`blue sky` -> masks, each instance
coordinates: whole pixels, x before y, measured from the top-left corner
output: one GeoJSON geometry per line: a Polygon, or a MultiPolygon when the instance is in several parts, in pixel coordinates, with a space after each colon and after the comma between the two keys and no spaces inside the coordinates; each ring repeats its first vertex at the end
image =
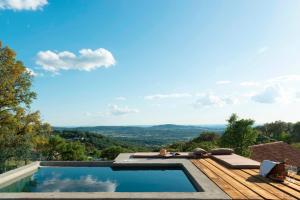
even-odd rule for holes
{"type": "Polygon", "coordinates": [[[275,120],[296,121],[300,120],[300,1],[156,1],[47,0],[0,0],[0,39],[4,45],[8,45],[17,52],[17,57],[33,72],[34,78],[33,86],[38,95],[32,106],[32,110],[40,110],[43,119],[56,126],[107,125],[142,125],[167,123],[188,124],[211,124],[224,123],[231,113],[236,113],[240,116],[255,119],[257,123],[269,122],[275,120]]]}

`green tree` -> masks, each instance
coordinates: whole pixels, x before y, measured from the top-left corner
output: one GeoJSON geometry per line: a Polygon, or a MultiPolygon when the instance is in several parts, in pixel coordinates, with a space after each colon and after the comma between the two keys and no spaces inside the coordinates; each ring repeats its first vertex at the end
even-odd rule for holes
{"type": "Polygon", "coordinates": [[[127,149],[119,146],[112,146],[110,147],[109,147],[105,149],[101,152],[101,157],[104,158],[109,159],[107,160],[112,160],[116,158],[120,153],[129,152],[131,152],[127,149]]]}
{"type": "Polygon", "coordinates": [[[256,144],[259,144],[273,142],[277,140],[271,138],[267,136],[259,130],[256,129],[258,133],[257,139],[256,140],[256,144]]]}
{"type": "Polygon", "coordinates": [[[32,138],[33,146],[33,148],[36,154],[38,160],[44,160],[43,153],[44,155],[47,150],[47,146],[49,142],[49,137],[40,135],[37,135],[32,138]]]}
{"type": "Polygon", "coordinates": [[[232,148],[234,149],[236,153],[245,156],[249,156],[249,146],[255,143],[257,136],[257,131],[253,129],[254,120],[248,119],[238,119],[238,117],[236,114],[232,114],[230,118],[228,120],[228,124],[226,129],[224,133],[221,138],[221,144],[223,147],[227,147],[232,148]]]}
{"type": "Polygon", "coordinates": [[[192,140],[194,142],[212,142],[217,141],[220,137],[220,135],[214,132],[206,131],[203,132],[197,137],[192,140]]]}
{"type": "Polygon", "coordinates": [[[197,137],[189,141],[185,142],[177,142],[167,146],[165,147],[170,151],[192,151],[196,148],[202,148],[208,151],[210,150],[218,147],[218,142],[220,137],[219,134],[218,134],[214,132],[205,132],[207,131],[203,132],[197,137]]]}
{"type": "Polygon", "coordinates": [[[17,61],[15,52],[8,47],[2,48],[0,41],[0,77],[1,75],[0,84],[0,103],[1,121],[2,123],[5,116],[5,114],[11,114],[7,111],[15,111],[21,108],[21,104],[24,104],[25,107],[29,108],[32,101],[36,96],[36,93],[30,90],[31,87],[32,77],[27,69],[21,61],[17,61]]]}
{"type": "Polygon", "coordinates": [[[43,146],[41,150],[42,153],[46,160],[62,160],[71,161],[75,160],[78,161],[85,160],[87,159],[85,147],[83,144],[78,141],[74,142],[67,141],[58,135],[54,135],[50,137],[49,138],[49,139],[45,141],[42,140],[43,146]]]}
{"type": "Polygon", "coordinates": [[[30,112],[30,105],[37,95],[31,90],[32,77],[33,78],[28,70],[21,61],[16,60],[16,53],[8,47],[2,47],[1,42],[0,43],[0,145],[1,149],[0,154],[0,167],[1,169],[9,159],[21,159],[25,160],[30,159],[30,157],[32,146],[32,139],[34,135],[38,134],[43,127],[43,125],[40,120],[39,112],[30,112]]]}
{"type": "Polygon", "coordinates": [[[288,123],[283,121],[274,121],[276,122],[267,123],[262,126],[258,126],[256,129],[260,130],[262,134],[263,134],[268,137],[277,140],[283,140],[287,141],[288,139],[288,135],[291,133],[292,129],[292,123],[288,123]]]}
{"type": "Polygon", "coordinates": [[[74,161],[79,161],[86,160],[87,158],[85,154],[85,149],[84,145],[83,145],[79,142],[69,142],[64,145],[64,146],[61,153],[62,160],[71,161],[76,160],[74,161]]]}
{"type": "Polygon", "coordinates": [[[296,122],[293,126],[293,130],[291,136],[292,134],[291,138],[292,136],[292,142],[300,142],[300,122],[296,122]]]}
{"type": "Polygon", "coordinates": [[[64,139],[57,135],[56,135],[49,137],[49,139],[47,143],[46,143],[42,152],[46,159],[47,160],[61,160],[61,155],[65,147],[66,143],[64,139]]]}

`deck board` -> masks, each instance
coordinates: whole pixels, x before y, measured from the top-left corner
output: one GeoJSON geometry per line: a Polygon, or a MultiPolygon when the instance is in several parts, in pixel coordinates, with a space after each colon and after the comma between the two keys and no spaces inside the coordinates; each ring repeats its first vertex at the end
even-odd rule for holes
{"type": "Polygon", "coordinates": [[[193,161],[194,164],[205,174],[214,182],[224,191],[232,198],[237,199],[247,199],[242,193],[235,188],[233,187],[229,184],[223,179],[201,163],[202,162],[197,161],[193,161]]]}
{"type": "Polygon", "coordinates": [[[239,191],[243,194],[249,199],[262,199],[262,197],[248,188],[238,181],[234,179],[227,173],[219,169],[212,165],[208,162],[206,160],[202,160],[203,164],[204,164],[215,172],[220,176],[225,179],[228,184],[230,184],[239,191]]]}
{"type": "Polygon", "coordinates": [[[300,181],[300,175],[295,175],[293,176],[292,176],[295,180],[300,181]]]}
{"type": "Polygon", "coordinates": [[[254,176],[251,175],[241,170],[233,170],[234,172],[244,178],[244,179],[257,185],[263,189],[275,195],[277,198],[278,199],[296,200],[296,198],[286,193],[281,191],[269,184],[263,181],[262,181],[254,176]]]}
{"type": "Polygon", "coordinates": [[[300,199],[300,187],[299,182],[296,181],[293,183],[286,181],[283,183],[279,183],[273,182],[267,178],[259,176],[258,170],[254,169],[230,169],[218,163],[210,158],[204,158],[200,159],[195,159],[191,162],[226,193],[233,199],[286,199],[291,200],[300,199]]]}
{"type": "Polygon", "coordinates": [[[255,184],[251,182],[248,181],[242,177],[235,173],[231,170],[227,169],[227,168],[216,163],[211,160],[207,160],[207,161],[221,170],[230,176],[234,179],[236,180],[247,187],[249,191],[250,190],[255,191],[255,193],[256,193],[262,197],[266,199],[278,199],[278,198],[268,191],[263,189],[255,184]]]}
{"type": "Polygon", "coordinates": [[[246,170],[248,169],[244,170],[242,170],[250,174],[251,175],[255,176],[261,180],[266,182],[280,190],[288,194],[293,196],[298,199],[299,199],[300,195],[300,192],[298,192],[287,186],[281,183],[273,182],[266,178],[259,176],[258,173],[252,170],[246,170]]]}

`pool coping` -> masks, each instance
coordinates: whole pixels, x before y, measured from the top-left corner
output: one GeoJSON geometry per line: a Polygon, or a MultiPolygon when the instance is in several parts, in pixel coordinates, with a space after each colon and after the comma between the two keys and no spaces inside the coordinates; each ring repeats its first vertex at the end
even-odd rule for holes
{"type": "MultiPolygon", "coordinates": [[[[2,174],[0,174],[0,186],[2,187],[11,184],[11,182],[15,182],[15,181],[20,179],[27,175],[28,175],[36,171],[40,165],[40,162],[36,161],[36,162],[31,163],[27,165],[14,169],[2,174]]],[[[1,199],[1,195],[0,197],[1,199]]]]}
{"type": "Polygon", "coordinates": [[[146,200],[171,199],[193,200],[200,199],[230,199],[230,197],[225,193],[214,183],[187,159],[147,159],[149,158],[143,159],[139,158],[133,159],[131,153],[122,153],[113,161],[47,161],[35,162],[0,175],[0,186],[5,182],[11,182],[29,173],[32,173],[40,167],[47,166],[75,166],[73,167],[85,166],[89,167],[96,166],[105,166],[109,165],[114,166],[126,166],[130,167],[149,166],[179,166],[183,168],[198,191],[199,190],[204,190],[199,192],[62,192],[40,193],[29,193],[24,192],[18,193],[0,193],[0,200],[8,199],[9,200],[14,199],[18,200],[29,199],[46,199],[57,200],[61,199],[65,200],[70,199],[80,200],[93,199],[103,200],[120,199],[125,200],[148,199],[146,200]],[[2,181],[3,177],[6,181],[2,181]]]}

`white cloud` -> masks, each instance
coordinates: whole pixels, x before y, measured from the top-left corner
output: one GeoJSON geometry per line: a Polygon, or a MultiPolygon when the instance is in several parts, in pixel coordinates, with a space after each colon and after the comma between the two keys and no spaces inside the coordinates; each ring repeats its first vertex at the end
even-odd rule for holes
{"type": "Polygon", "coordinates": [[[248,81],[242,82],[241,81],[240,86],[248,86],[246,87],[255,86],[268,86],[274,84],[280,84],[292,82],[300,81],[300,75],[283,75],[285,76],[280,76],[268,79],[267,80],[258,82],[259,81],[248,81]]]}
{"type": "Polygon", "coordinates": [[[215,83],[219,85],[228,84],[232,82],[228,80],[227,80],[220,80],[222,81],[218,81],[215,83]]]}
{"type": "Polygon", "coordinates": [[[42,51],[38,52],[37,57],[36,64],[41,65],[44,70],[56,73],[61,70],[73,70],[90,71],[102,67],[108,68],[115,64],[116,62],[111,52],[102,48],[94,50],[88,49],[81,49],[78,56],[73,53],[68,51],[58,52],[54,52],[49,50],[47,51],[42,51]]]}
{"type": "Polygon", "coordinates": [[[0,0],[0,9],[14,10],[18,11],[23,10],[36,10],[41,9],[46,5],[48,4],[48,1],[46,0],[0,0]]]}
{"type": "Polygon", "coordinates": [[[261,84],[259,82],[245,81],[246,82],[241,82],[240,85],[242,86],[249,87],[254,86],[258,86],[261,84]]]}
{"type": "Polygon", "coordinates": [[[26,70],[30,75],[35,77],[36,76],[39,74],[37,73],[33,70],[29,68],[26,68],[26,70]]]}
{"type": "Polygon", "coordinates": [[[257,53],[259,54],[263,54],[270,49],[269,48],[268,46],[264,46],[262,47],[259,49],[258,49],[257,53]]]}
{"type": "Polygon", "coordinates": [[[84,192],[115,192],[118,185],[115,181],[108,180],[104,181],[98,180],[90,175],[84,176],[82,176],[78,179],[74,180],[67,178],[62,178],[60,174],[54,173],[54,178],[47,179],[37,186],[37,190],[41,191],[50,192],[69,192],[73,191],[84,192]]]}
{"type": "Polygon", "coordinates": [[[230,96],[227,96],[221,97],[211,93],[206,93],[198,95],[199,97],[196,101],[194,105],[196,106],[194,107],[208,107],[213,106],[222,107],[226,105],[235,104],[239,103],[238,102],[238,99],[230,96]]]}
{"type": "Polygon", "coordinates": [[[281,76],[270,79],[269,79],[266,81],[270,83],[283,82],[296,81],[300,81],[300,75],[283,75],[285,76],[281,76]]]}
{"type": "Polygon", "coordinates": [[[169,94],[157,94],[145,96],[144,99],[149,100],[161,99],[172,98],[178,98],[191,97],[192,95],[188,93],[171,93],[169,94]]]}
{"type": "Polygon", "coordinates": [[[269,85],[264,88],[264,89],[253,96],[251,98],[253,101],[261,103],[270,104],[278,102],[288,102],[291,100],[292,96],[290,92],[286,89],[284,89],[282,85],[278,84],[272,84],[274,85],[269,85]]]}
{"type": "Polygon", "coordinates": [[[228,96],[224,96],[226,97],[221,97],[222,101],[223,99],[224,105],[226,104],[227,105],[238,104],[239,102],[239,101],[236,97],[228,96]]]}
{"type": "Polygon", "coordinates": [[[105,111],[101,111],[85,112],[83,113],[85,117],[92,118],[105,117],[114,116],[118,116],[130,114],[139,113],[139,110],[137,109],[130,108],[127,106],[121,106],[113,104],[109,104],[106,110],[105,111]]]}
{"type": "Polygon", "coordinates": [[[137,113],[140,111],[137,109],[133,109],[126,106],[122,107],[121,107],[117,105],[109,105],[109,114],[119,116],[119,115],[123,115],[135,113],[137,113]]]}
{"type": "Polygon", "coordinates": [[[250,93],[248,92],[250,99],[256,102],[261,103],[269,104],[276,103],[288,103],[296,100],[297,98],[297,93],[296,89],[298,88],[298,83],[300,80],[300,75],[294,74],[290,75],[285,75],[267,79],[263,81],[255,82],[243,82],[239,84],[242,86],[259,86],[260,90],[257,91],[253,93],[253,92],[250,93]]]}
{"type": "Polygon", "coordinates": [[[300,75],[283,75],[285,76],[280,76],[273,78],[271,78],[261,82],[260,85],[265,86],[259,91],[255,93],[257,94],[252,95],[251,100],[255,101],[256,102],[268,104],[277,103],[288,103],[296,100],[297,98],[297,91],[294,90],[298,87],[296,82],[300,81],[300,75]]]}
{"type": "Polygon", "coordinates": [[[115,100],[121,101],[125,101],[126,99],[126,97],[120,96],[118,97],[116,97],[115,100]]]}

